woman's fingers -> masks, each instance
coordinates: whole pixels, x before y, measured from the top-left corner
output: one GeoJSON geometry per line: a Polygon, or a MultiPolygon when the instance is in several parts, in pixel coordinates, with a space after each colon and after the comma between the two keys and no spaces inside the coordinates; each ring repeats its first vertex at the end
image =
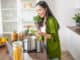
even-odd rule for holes
{"type": "Polygon", "coordinates": [[[51,37],[51,35],[50,34],[46,34],[45,37],[45,38],[50,39],[51,37]]]}

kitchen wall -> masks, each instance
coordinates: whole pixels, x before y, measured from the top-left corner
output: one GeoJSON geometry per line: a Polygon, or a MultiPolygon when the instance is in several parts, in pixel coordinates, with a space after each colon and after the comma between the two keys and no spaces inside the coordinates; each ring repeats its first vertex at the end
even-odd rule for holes
{"type": "MultiPolygon", "coordinates": [[[[58,20],[60,24],[60,25],[64,26],[63,25],[67,26],[71,26],[75,25],[75,21],[73,21],[72,17],[75,13],[76,12],[78,11],[77,6],[78,5],[80,5],[76,3],[79,3],[75,0],[74,1],[72,0],[66,0],[68,1],[62,0],[51,0],[53,1],[49,0],[44,0],[45,1],[47,2],[51,10],[58,20]]],[[[43,0],[39,0],[42,1],[43,1],[43,0]]]]}
{"type": "Polygon", "coordinates": [[[68,32],[67,27],[68,26],[75,26],[75,22],[72,18],[73,15],[74,17],[75,12],[78,12],[79,10],[80,9],[76,8],[77,4],[76,6],[77,3],[76,2],[78,1],[74,0],[75,1],[71,0],[55,0],[55,2],[56,6],[55,4],[56,8],[55,6],[56,13],[56,17],[59,22],[61,27],[59,31],[59,33],[61,44],[62,50],[65,50],[63,51],[68,50],[68,44],[70,41],[70,38],[73,38],[69,36],[72,35],[68,32]],[[68,43],[67,43],[67,42],[68,42],[68,43]]]}
{"type": "Polygon", "coordinates": [[[65,0],[67,1],[63,0],[51,0],[53,1],[49,0],[43,0],[47,2],[52,12],[56,17],[60,25],[59,35],[61,44],[61,49],[65,51],[66,50],[68,50],[67,44],[68,46],[67,41],[68,41],[70,37],[69,38],[69,33],[67,33],[67,29],[66,31],[65,26],[68,26],[75,25],[75,23],[72,19],[72,16],[75,12],[75,1],[77,0],[72,1],[74,0],[65,0]]]}
{"type": "Polygon", "coordinates": [[[77,0],[72,1],[74,0],[65,0],[67,1],[63,0],[56,0],[56,7],[57,13],[57,17],[60,23],[61,24],[66,26],[71,25],[69,26],[74,25],[75,25],[75,23],[72,19],[72,16],[75,12],[75,8],[76,10],[75,5],[76,7],[75,1],[77,0]]]}

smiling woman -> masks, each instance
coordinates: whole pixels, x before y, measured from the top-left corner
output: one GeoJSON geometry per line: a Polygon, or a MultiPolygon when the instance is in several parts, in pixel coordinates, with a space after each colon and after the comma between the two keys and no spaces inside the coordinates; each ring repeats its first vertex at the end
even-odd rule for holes
{"type": "MultiPolygon", "coordinates": [[[[55,17],[52,13],[50,9],[45,1],[40,1],[36,4],[36,11],[38,14],[36,17],[34,17],[34,20],[38,26],[38,28],[40,30],[40,32],[38,32],[39,34],[37,34],[38,36],[40,35],[41,36],[43,37],[43,40],[45,40],[46,39],[47,40],[47,46],[46,46],[47,48],[46,48],[47,54],[48,56],[47,56],[48,57],[48,60],[55,60],[56,58],[57,60],[61,60],[61,48],[60,48],[60,40],[59,41],[58,30],[59,30],[59,24],[58,24],[57,20],[55,17]],[[44,28],[45,30],[42,30],[41,28],[44,28]],[[39,19],[37,20],[37,19],[39,19]],[[40,33],[41,32],[41,33],[40,33]]],[[[39,37],[38,37],[39,38],[39,37]]]]}

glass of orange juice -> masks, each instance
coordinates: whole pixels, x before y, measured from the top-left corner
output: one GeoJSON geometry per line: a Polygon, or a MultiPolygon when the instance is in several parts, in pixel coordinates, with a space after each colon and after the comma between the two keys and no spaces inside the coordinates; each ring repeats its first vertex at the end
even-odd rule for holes
{"type": "Polygon", "coordinates": [[[13,60],[23,60],[23,51],[22,42],[21,41],[17,41],[13,43],[12,42],[13,50],[13,60]]]}

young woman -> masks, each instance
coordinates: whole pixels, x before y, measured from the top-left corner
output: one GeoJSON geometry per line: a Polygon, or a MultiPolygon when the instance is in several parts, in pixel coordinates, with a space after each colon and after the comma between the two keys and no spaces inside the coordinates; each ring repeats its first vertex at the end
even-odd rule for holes
{"type": "Polygon", "coordinates": [[[34,16],[34,21],[36,22],[38,27],[41,31],[41,34],[38,34],[43,36],[46,37],[47,41],[47,47],[46,51],[47,49],[48,60],[61,60],[61,51],[59,37],[58,35],[59,25],[56,19],[52,13],[51,12],[46,2],[44,1],[39,1],[36,5],[36,10],[38,14],[35,18],[34,16]],[[42,30],[42,28],[43,28],[43,29],[42,30]]]}

